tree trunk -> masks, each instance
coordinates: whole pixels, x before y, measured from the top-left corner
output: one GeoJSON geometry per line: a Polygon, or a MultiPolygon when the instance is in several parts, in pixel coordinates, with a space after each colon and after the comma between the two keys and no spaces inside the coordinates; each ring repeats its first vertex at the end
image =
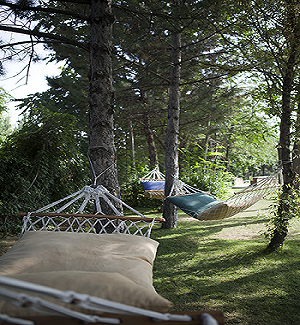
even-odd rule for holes
{"type": "Polygon", "coordinates": [[[207,123],[207,126],[205,140],[205,144],[204,161],[203,171],[205,174],[207,162],[207,158],[209,149],[210,133],[211,117],[210,115],[207,123]]]}
{"type": "Polygon", "coordinates": [[[300,138],[299,140],[300,132],[300,102],[298,103],[297,112],[297,117],[295,129],[295,138],[294,142],[292,155],[293,157],[293,170],[296,177],[294,183],[294,188],[297,190],[299,190],[300,186],[299,180],[300,174],[300,138]]]}
{"type": "Polygon", "coordinates": [[[132,120],[130,117],[128,121],[129,135],[129,143],[131,156],[132,166],[135,170],[136,165],[135,162],[135,153],[134,136],[133,129],[132,120]]]}
{"type": "MultiPolygon", "coordinates": [[[[104,172],[97,180],[97,185],[100,184],[107,188],[109,192],[120,198],[120,190],[117,176],[116,155],[116,150],[114,144],[114,123],[113,119],[114,109],[114,96],[112,84],[112,31],[113,17],[111,7],[111,0],[98,1],[96,0],[91,0],[91,24],[90,47],[90,66],[89,79],[90,83],[89,94],[89,146],[88,153],[92,166],[92,177],[93,183],[96,175],[97,176],[104,172]]],[[[110,215],[112,212],[110,208],[104,204],[103,212],[110,215]]],[[[116,206],[120,209],[122,207],[116,206]]]]}
{"type": "Polygon", "coordinates": [[[157,152],[153,134],[150,123],[149,113],[148,112],[144,112],[143,117],[143,121],[144,129],[147,141],[149,154],[150,164],[152,168],[156,167],[158,163],[157,162],[157,152]]]}
{"type": "MultiPolygon", "coordinates": [[[[174,30],[172,34],[172,47],[171,68],[170,75],[169,98],[168,113],[166,137],[165,160],[165,196],[169,195],[175,178],[179,177],[178,151],[179,127],[180,99],[180,76],[181,54],[181,36],[180,31],[174,30]]],[[[162,224],[162,228],[175,228],[177,225],[177,207],[167,200],[165,199],[163,209],[163,216],[166,221],[162,224]]],[[[178,10],[179,0],[173,0],[175,16],[178,10]]]]}
{"type": "Polygon", "coordinates": [[[295,177],[292,168],[290,147],[291,117],[292,113],[291,100],[295,75],[295,71],[299,54],[300,30],[300,25],[298,3],[299,2],[292,0],[285,1],[287,15],[286,20],[287,27],[290,29],[291,33],[288,40],[290,50],[286,67],[284,71],[282,93],[282,111],[280,129],[280,137],[279,156],[283,165],[283,186],[276,218],[277,218],[276,227],[268,247],[271,252],[282,246],[288,231],[288,226],[290,218],[289,208],[287,200],[291,200],[291,189],[295,177]]]}
{"type": "Polygon", "coordinates": [[[282,111],[280,127],[279,159],[283,166],[283,186],[277,213],[276,217],[278,221],[272,237],[268,247],[268,251],[273,251],[282,246],[288,232],[289,216],[288,206],[286,201],[290,195],[290,186],[293,181],[293,175],[291,163],[290,141],[291,123],[291,116],[292,112],[291,103],[291,94],[294,76],[295,58],[295,51],[293,51],[289,58],[286,70],[283,80],[282,101],[282,111]]]}

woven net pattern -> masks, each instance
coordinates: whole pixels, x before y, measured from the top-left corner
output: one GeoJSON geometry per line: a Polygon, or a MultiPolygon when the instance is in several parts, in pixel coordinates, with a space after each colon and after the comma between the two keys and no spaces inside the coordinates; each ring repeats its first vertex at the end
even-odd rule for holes
{"type": "MultiPolygon", "coordinates": [[[[218,220],[230,217],[248,208],[260,200],[274,193],[282,185],[282,170],[280,167],[278,170],[268,177],[262,179],[255,184],[253,184],[242,190],[236,193],[228,199],[217,203],[209,208],[201,212],[185,209],[184,211],[191,216],[200,220],[218,220]]],[[[175,196],[190,195],[194,193],[206,193],[188,186],[179,180],[174,183],[171,193],[176,193],[175,196]]]]}
{"type": "Polygon", "coordinates": [[[145,191],[144,196],[147,197],[155,199],[164,199],[165,197],[164,190],[148,190],[150,191],[145,191]]]}
{"type": "Polygon", "coordinates": [[[275,173],[263,179],[262,179],[255,184],[249,186],[245,189],[238,192],[228,199],[217,204],[197,215],[194,216],[200,220],[218,220],[230,217],[238,213],[243,211],[251,206],[260,200],[270,195],[276,191],[281,186],[282,182],[282,175],[281,173],[282,169],[278,169],[275,173]]]}
{"type": "Polygon", "coordinates": [[[113,216],[87,216],[73,215],[71,214],[67,216],[57,215],[54,213],[42,215],[37,215],[29,213],[23,219],[22,235],[23,234],[28,231],[63,231],[67,232],[103,234],[116,233],[120,233],[150,237],[152,227],[155,222],[155,218],[147,218],[151,220],[140,219],[136,220],[125,219],[121,219],[117,217],[111,218],[113,216]]]}
{"type": "Polygon", "coordinates": [[[152,227],[156,221],[162,222],[159,218],[149,218],[143,215],[113,195],[104,187],[100,185],[96,187],[85,186],[83,189],[64,198],[50,204],[36,211],[27,213],[23,219],[23,224],[21,236],[28,231],[60,231],[79,232],[103,234],[104,233],[122,233],[150,237],[152,227]],[[128,217],[122,216],[116,205],[121,205],[129,209],[138,216],[128,217]],[[114,214],[111,216],[105,215],[102,210],[102,202],[110,207],[114,214]],[[84,213],[87,208],[96,210],[96,213],[84,213]],[[62,212],[67,210],[72,212],[67,213],[62,212]]]}

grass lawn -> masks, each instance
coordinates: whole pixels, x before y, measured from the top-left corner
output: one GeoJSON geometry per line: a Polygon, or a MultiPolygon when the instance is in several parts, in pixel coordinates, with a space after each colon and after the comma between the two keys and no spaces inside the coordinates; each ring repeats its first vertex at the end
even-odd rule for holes
{"type": "MultiPolygon", "coordinates": [[[[173,311],[211,310],[219,309],[223,311],[226,319],[226,324],[256,325],[277,325],[300,324],[300,220],[292,220],[290,230],[284,246],[280,251],[267,255],[264,250],[269,242],[264,236],[265,226],[268,220],[268,207],[271,202],[266,200],[262,200],[244,212],[228,219],[217,221],[196,221],[180,211],[177,229],[161,229],[159,224],[153,227],[151,238],[160,242],[155,262],[153,277],[155,287],[157,292],[174,303],[173,311]]],[[[4,253],[15,241],[16,236],[0,240],[0,254],[4,253]]],[[[148,216],[162,216],[158,213],[151,213],[138,210],[148,216]]]]}
{"type": "Polygon", "coordinates": [[[300,223],[298,219],[291,222],[289,235],[282,250],[271,254],[266,254],[264,250],[269,242],[264,235],[268,219],[268,208],[270,201],[262,200],[244,212],[230,218],[219,221],[206,221],[202,222],[189,218],[183,213],[179,213],[178,228],[166,230],[155,228],[151,237],[160,243],[154,268],[154,286],[159,293],[174,303],[174,311],[209,309],[219,309],[224,312],[227,324],[255,325],[300,324],[300,223]]]}

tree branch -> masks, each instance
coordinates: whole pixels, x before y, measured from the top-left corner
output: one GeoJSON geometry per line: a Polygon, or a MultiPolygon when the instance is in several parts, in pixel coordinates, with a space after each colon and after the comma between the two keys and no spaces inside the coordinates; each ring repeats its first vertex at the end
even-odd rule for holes
{"type": "Polygon", "coordinates": [[[35,30],[27,30],[20,28],[15,27],[1,26],[0,24],[0,30],[5,31],[34,36],[39,38],[43,38],[45,39],[44,43],[51,43],[51,40],[54,40],[64,42],[62,43],[73,45],[83,49],[89,52],[89,47],[85,44],[68,38],[57,35],[49,34],[51,33],[46,33],[35,30]],[[50,40],[45,40],[48,39],[50,40]]]}
{"type": "MultiPolygon", "coordinates": [[[[71,16],[74,18],[79,19],[85,21],[89,21],[89,17],[70,11],[68,11],[52,8],[37,6],[36,7],[20,5],[9,3],[3,0],[0,0],[0,5],[6,6],[12,9],[17,10],[28,11],[39,12],[52,13],[66,15],[71,16]]],[[[73,3],[73,2],[85,4],[89,4],[89,1],[84,1],[84,0],[81,2],[75,0],[69,1],[73,3]]],[[[65,2],[69,2],[67,1],[62,1],[65,2]]]]}

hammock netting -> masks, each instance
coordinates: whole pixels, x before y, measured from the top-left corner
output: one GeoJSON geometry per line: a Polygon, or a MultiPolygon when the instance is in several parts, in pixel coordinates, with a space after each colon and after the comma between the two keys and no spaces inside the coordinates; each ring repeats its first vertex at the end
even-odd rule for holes
{"type": "MultiPolygon", "coordinates": [[[[150,324],[157,322],[167,322],[182,324],[195,323],[194,317],[187,314],[175,314],[158,312],[127,305],[97,297],[72,291],[65,291],[12,278],[0,276],[0,298],[9,302],[16,306],[21,306],[30,310],[43,314],[67,317],[65,323],[69,324],[74,323],[69,320],[78,320],[84,324],[96,323],[115,324],[123,324],[122,315],[127,315],[144,316],[138,319],[143,322],[145,316],[150,320],[144,323],[150,324]],[[68,307],[75,305],[81,308],[82,311],[76,311],[68,307]],[[65,306],[59,305],[58,302],[63,302],[65,306]],[[90,312],[84,314],[84,310],[90,312]],[[51,297],[51,301],[46,299],[51,297]]],[[[0,320],[11,324],[34,325],[37,324],[29,319],[23,319],[10,316],[6,314],[0,314],[0,320]]],[[[200,315],[201,324],[219,324],[209,313],[205,312],[200,315]]],[[[134,324],[138,324],[137,319],[132,319],[134,324]]],[[[200,324],[200,320],[197,320],[197,324],[200,324]]],[[[75,325],[80,323],[74,321],[75,325]]],[[[64,324],[64,322],[59,322],[59,324],[64,324]]],[[[43,323],[39,320],[38,324],[43,323]]],[[[45,323],[50,325],[50,322],[45,323]]]]}
{"type": "MultiPolygon", "coordinates": [[[[143,187],[145,192],[145,196],[156,199],[165,199],[165,175],[161,173],[157,166],[156,168],[143,177],[139,179],[143,187]]],[[[189,185],[178,179],[175,179],[169,194],[169,196],[174,195],[180,195],[203,192],[202,191],[189,185]]]]}
{"type": "Polygon", "coordinates": [[[146,198],[147,197],[157,199],[164,199],[165,197],[164,188],[165,190],[165,175],[160,172],[158,167],[157,167],[143,177],[139,179],[144,189],[146,198]]]}
{"type": "Polygon", "coordinates": [[[248,208],[263,198],[277,190],[281,183],[281,169],[278,169],[274,174],[262,179],[255,184],[249,186],[243,190],[236,193],[228,199],[223,201],[219,201],[209,194],[204,192],[195,193],[196,192],[188,193],[186,187],[181,187],[176,186],[181,182],[174,182],[174,186],[173,191],[178,194],[172,196],[168,196],[166,199],[171,202],[193,218],[200,220],[218,220],[230,217],[248,208]]]}
{"type": "Polygon", "coordinates": [[[65,231],[76,232],[95,233],[99,234],[106,233],[121,233],[150,237],[151,230],[155,222],[161,222],[163,218],[149,218],[140,213],[132,208],[124,202],[113,195],[104,187],[100,185],[96,187],[85,186],[79,191],[46,206],[38,210],[24,214],[18,214],[24,215],[21,236],[28,231],[46,230],[47,231],[65,231]],[[128,209],[138,216],[124,217],[116,207],[120,205],[128,209]],[[101,201],[109,206],[113,212],[114,215],[109,216],[103,213],[101,201]],[[97,211],[94,213],[84,213],[87,208],[97,211]],[[62,213],[66,210],[72,210],[72,213],[62,213]]]}

